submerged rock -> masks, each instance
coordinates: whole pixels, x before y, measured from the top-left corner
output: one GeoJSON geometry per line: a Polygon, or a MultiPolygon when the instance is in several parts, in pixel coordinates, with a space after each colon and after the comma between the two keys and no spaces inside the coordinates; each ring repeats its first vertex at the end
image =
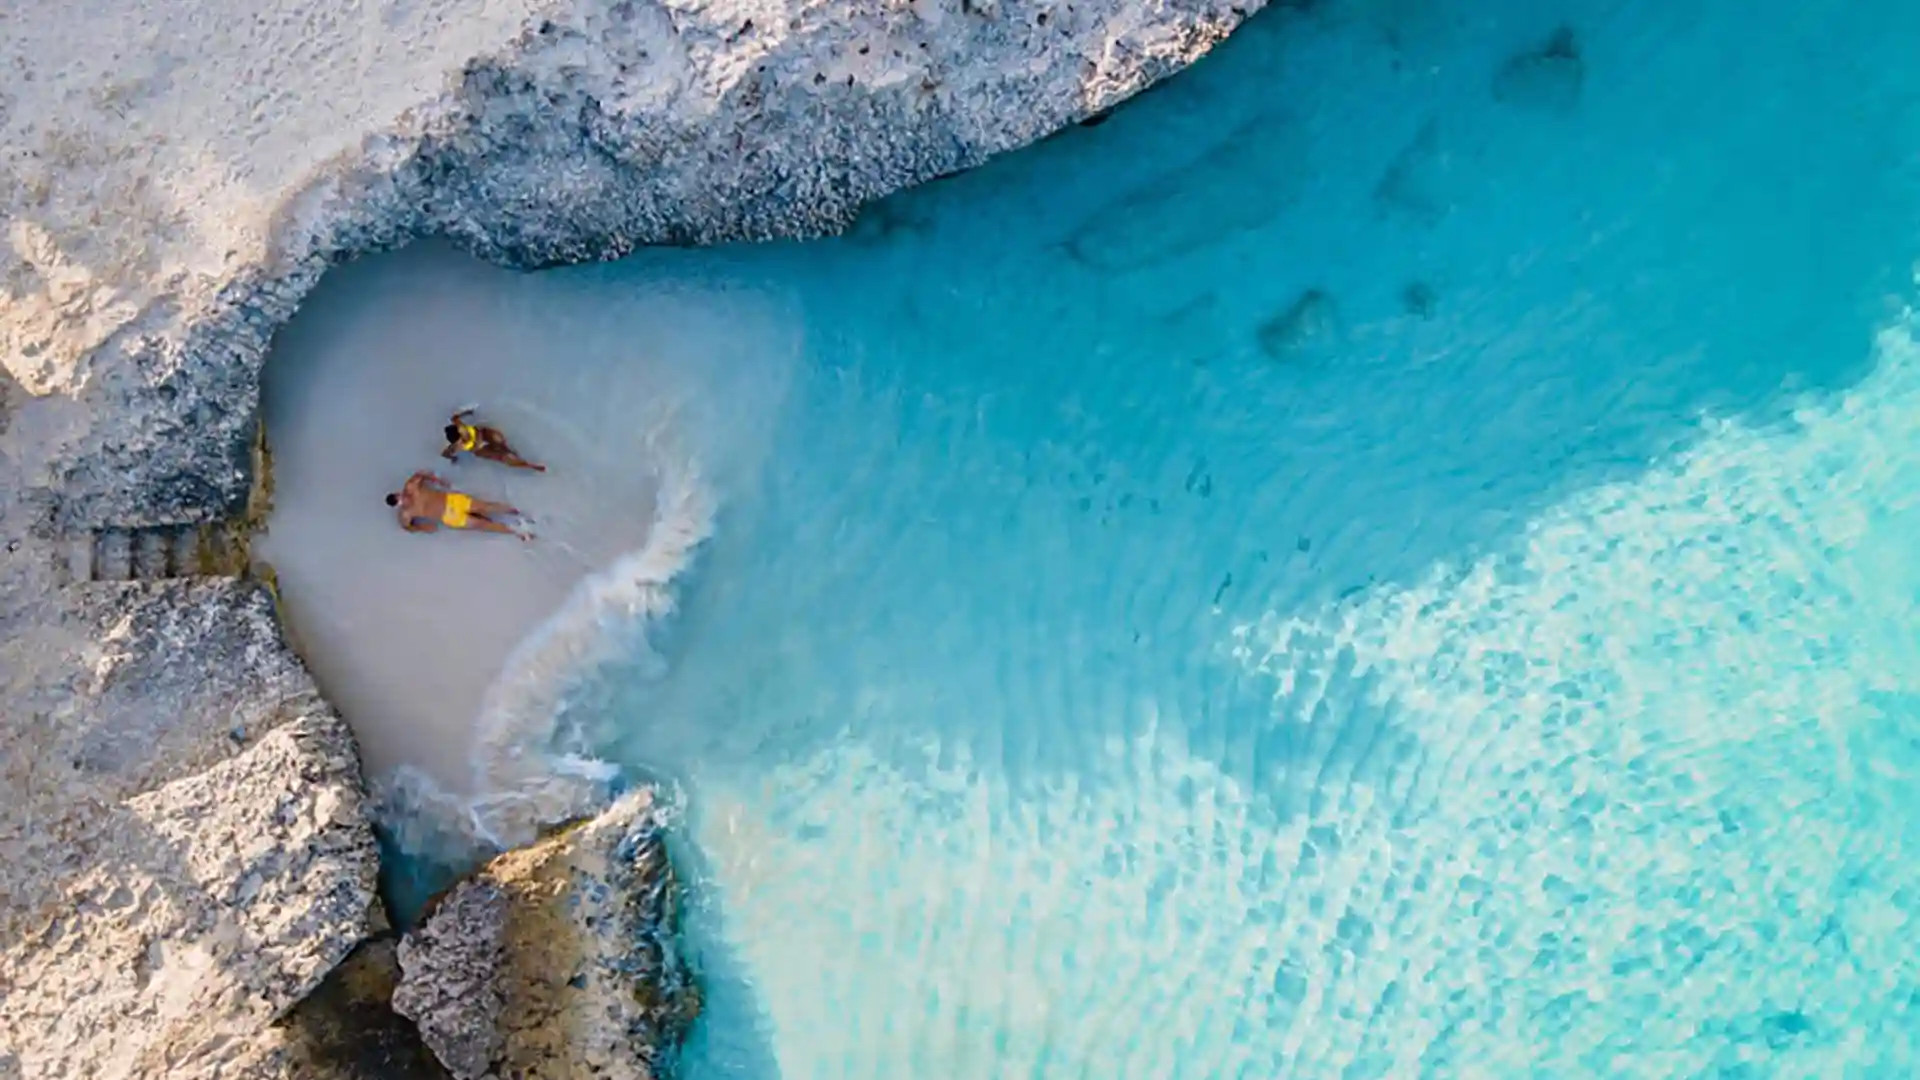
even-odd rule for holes
{"type": "Polygon", "coordinates": [[[652,1078],[699,1010],[699,995],[674,949],[674,877],[666,856],[659,817],[649,792],[629,794],[597,817],[501,857],[448,892],[399,947],[402,979],[393,999],[395,1009],[416,1022],[427,1045],[459,1080],[495,1075],[537,1080],[573,1077],[652,1078]]]}
{"type": "Polygon", "coordinates": [[[1422,281],[1414,281],[1404,287],[1401,294],[1402,306],[1407,314],[1423,319],[1428,319],[1433,316],[1438,305],[1438,294],[1432,286],[1422,281]]]}
{"type": "Polygon", "coordinates": [[[1400,216],[1424,227],[1431,227],[1441,222],[1452,209],[1453,200],[1449,187],[1451,169],[1449,158],[1441,146],[1437,121],[1429,119],[1389,165],[1374,189],[1373,198],[1376,206],[1382,213],[1400,216]]]}
{"type": "Polygon", "coordinates": [[[1064,242],[1064,251],[1077,262],[1107,272],[1129,272],[1217,244],[1266,223],[1297,199],[1306,176],[1300,140],[1285,114],[1274,113],[1245,122],[1186,168],[1148,183],[1121,198],[1075,230],[1064,242]],[[1248,175],[1261,178],[1250,185],[1248,175]]]}
{"type": "Polygon", "coordinates": [[[1550,112],[1569,112],[1578,104],[1584,84],[1585,68],[1575,33],[1570,27],[1561,26],[1537,49],[1515,56],[1502,67],[1493,81],[1493,94],[1496,100],[1510,105],[1550,112]]]}
{"type": "Polygon", "coordinates": [[[1332,297],[1321,289],[1307,289],[1288,308],[1264,322],[1257,331],[1257,339],[1262,351],[1271,359],[1285,361],[1299,358],[1303,353],[1333,345],[1339,334],[1338,308],[1332,297]]]}

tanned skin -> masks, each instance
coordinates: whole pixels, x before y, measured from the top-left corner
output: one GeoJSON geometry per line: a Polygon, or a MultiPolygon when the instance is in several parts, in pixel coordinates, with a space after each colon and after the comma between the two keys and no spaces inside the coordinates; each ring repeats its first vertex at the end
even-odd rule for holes
{"type": "MultiPolygon", "coordinates": [[[[386,495],[386,504],[397,508],[397,515],[402,528],[409,532],[424,533],[436,532],[442,527],[449,494],[459,494],[442,478],[430,472],[418,471],[411,476],[400,491],[386,495]]],[[[466,524],[457,528],[520,536],[525,541],[533,538],[531,533],[521,531],[497,520],[519,514],[515,508],[504,503],[467,496],[471,501],[466,524]]]]}
{"type": "Polygon", "coordinates": [[[505,436],[497,427],[481,424],[467,424],[464,419],[474,412],[475,408],[467,408],[453,414],[449,423],[443,431],[448,444],[441,452],[441,456],[453,462],[464,449],[476,456],[513,467],[545,472],[546,466],[527,461],[510,447],[505,436]],[[463,428],[470,428],[475,434],[475,444],[469,449],[463,446],[463,428]]]}

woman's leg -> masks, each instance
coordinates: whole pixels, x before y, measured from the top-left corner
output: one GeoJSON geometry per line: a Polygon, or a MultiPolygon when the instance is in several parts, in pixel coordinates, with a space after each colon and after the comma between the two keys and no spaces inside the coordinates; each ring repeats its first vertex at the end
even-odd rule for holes
{"type": "Polygon", "coordinates": [[[476,455],[513,467],[542,472],[547,471],[545,466],[529,462],[508,447],[504,443],[488,444],[475,451],[476,455]]]}
{"type": "Polygon", "coordinates": [[[544,472],[546,467],[529,462],[512,449],[503,433],[492,427],[479,428],[480,440],[480,447],[476,450],[476,454],[510,466],[544,472]]]}

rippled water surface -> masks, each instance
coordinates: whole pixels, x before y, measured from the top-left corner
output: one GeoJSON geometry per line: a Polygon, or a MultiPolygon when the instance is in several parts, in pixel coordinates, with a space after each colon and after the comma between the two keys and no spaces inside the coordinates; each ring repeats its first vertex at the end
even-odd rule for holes
{"type": "MultiPolygon", "coordinates": [[[[645,257],[484,286],[520,299],[465,305],[486,370],[520,370],[490,391],[540,442],[627,447],[513,489],[597,536],[611,520],[566,502],[654,451],[626,440],[664,385],[689,406],[657,418],[713,493],[711,536],[670,583],[679,608],[577,692],[558,731],[683,797],[689,934],[710,998],[682,1068],[687,1077],[1905,1077],[1920,1075],[1920,619],[1920,352],[1908,303],[1920,241],[1920,6],[1831,0],[1561,0],[1549,4],[1333,0],[1262,15],[1206,62],[1100,124],[876,207],[842,240],[645,257]],[[563,394],[542,381],[590,354],[563,394]]],[[[377,267],[344,272],[306,318],[338,326],[416,304],[377,267]]],[[[419,407],[429,459],[442,403],[481,359],[446,357],[419,407]]],[[[282,527],[275,543],[335,551],[339,521],[282,527]]],[[[459,558],[555,567],[508,541],[459,558]]],[[[410,559],[471,539],[398,537],[410,559]]],[[[583,555],[542,600],[601,563],[583,555]]],[[[372,575],[360,554],[325,573],[372,575]]],[[[358,677],[342,657],[328,689],[358,677]]]]}

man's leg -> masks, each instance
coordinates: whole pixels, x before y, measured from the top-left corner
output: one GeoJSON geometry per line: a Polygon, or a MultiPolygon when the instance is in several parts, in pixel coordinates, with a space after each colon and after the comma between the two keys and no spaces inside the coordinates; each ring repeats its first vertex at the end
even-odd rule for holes
{"type": "Polygon", "coordinates": [[[467,528],[490,533],[512,534],[517,531],[512,528],[485,516],[477,511],[470,511],[467,528]]]}
{"type": "Polygon", "coordinates": [[[478,529],[485,532],[513,535],[517,535],[524,541],[529,541],[533,538],[531,533],[523,530],[507,526],[486,516],[478,510],[470,511],[469,522],[469,527],[478,529]]]}
{"type": "Polygon", "coordinates": [[[509,505],[501,502],[472,498],[469,512],[473,515],[495,518],[518,515],[520,511],[509,505]]]}

